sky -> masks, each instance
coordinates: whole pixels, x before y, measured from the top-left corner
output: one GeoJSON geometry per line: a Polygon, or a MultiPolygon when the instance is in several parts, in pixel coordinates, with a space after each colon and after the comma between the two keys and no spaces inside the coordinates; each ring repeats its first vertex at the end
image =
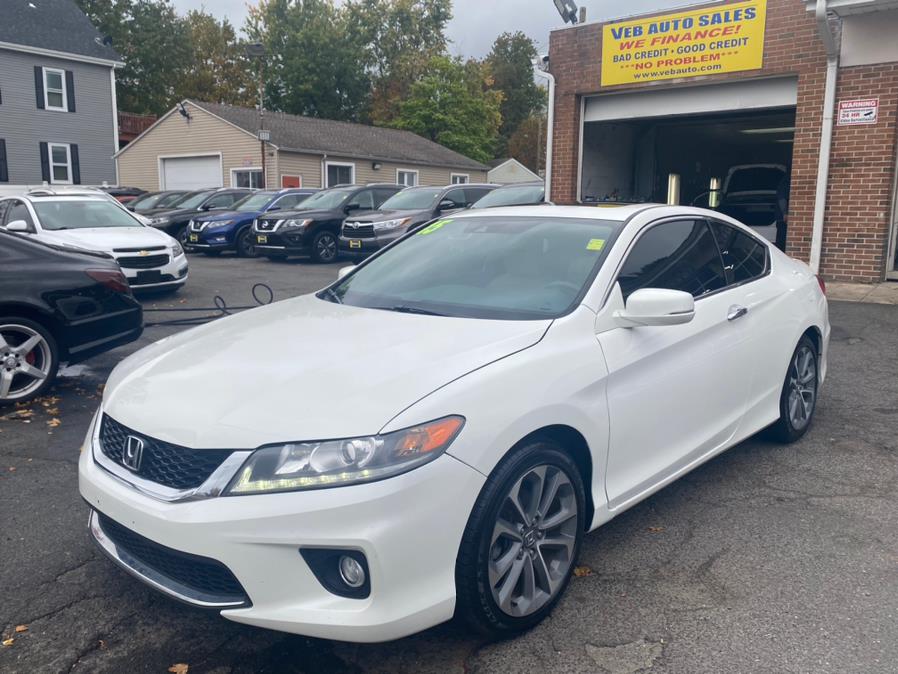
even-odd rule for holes
{"type": "MultiPolygon", "coordinates": [[[[540,53],[548,52],[549,31],[563,25],[552,0],[454,0],[453,19],[446,30],[451,43],[450,48],[454,54],[466,57],[483,57],[488,53],[495,38],[503,32],[522,31],[533,39],[540,53]]],[[[587,21],[614,18],[690,4],[685,0],[585,0],[576,4],[587,8],[587,21]]],[[[203,7],[209,12],[221,18],[227,17],[234,26],[242,27],[246,13],[247,2],[254,4],[253,0],[173,0],[174,6],[181,12],[203,7]]]]}

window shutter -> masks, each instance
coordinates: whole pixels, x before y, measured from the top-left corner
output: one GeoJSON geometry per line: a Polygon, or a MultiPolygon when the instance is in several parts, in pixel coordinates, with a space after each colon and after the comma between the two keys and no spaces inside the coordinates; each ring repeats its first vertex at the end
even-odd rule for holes
{"type": "Polygon", "coordinates": [[[47,183],[50,183],[51,179],[49,157],[49,153],[48,144],[45,142],[40,142],[39,146],[40,148],[40,160],[41,164],[42,180],[47,183]]]}
{"type": "Polygon", "coordinates": [[[73,184],[81,184],[79,153],[79,149],[77,144],[71,144],[70,149],[72,180],[73,184]]]}
{"type": "Polygon", "coordinates": [[[38,109],[45,109],[43,74],[43,69],[39,66],[34,66],[34,77],[35,85],[36,103],[38,109]]]}
{"type": "Polygon", "coordinates": [[[65,73],[66,97],[67,97],[68,112],[76,112],[75,100],[74,75],[72,71],[66,70],[65,73]]]}
{"type": "Polygon", "coordinates": [[[8,173],[7,157],[5,140],[0,138],[0,182],[9,182],[8,173]]]}

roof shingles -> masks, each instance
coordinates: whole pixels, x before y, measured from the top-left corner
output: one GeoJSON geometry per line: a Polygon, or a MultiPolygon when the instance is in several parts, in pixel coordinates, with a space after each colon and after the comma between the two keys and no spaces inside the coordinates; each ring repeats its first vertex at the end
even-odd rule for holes
{"type": "MultiPolygon", "coordinates": [[[[472,170],[488,170],[485,165],[409,131],[265,111],[265,127],[271,131],[271,142],[282,150],[389,161],[472,170]]],[[[188,101],[194,105],[209,112],[246,131],[255,135],[259,127],[258,111],[254,109],[204,102],[188,101]]]]}
{"type": "Polygon", "coordinates": [[[121,56],[111,47],[102,43],[102,36],[73,0],[0,0],[0,42],[48,50],[116,62],[121,62],[121,56]]]}

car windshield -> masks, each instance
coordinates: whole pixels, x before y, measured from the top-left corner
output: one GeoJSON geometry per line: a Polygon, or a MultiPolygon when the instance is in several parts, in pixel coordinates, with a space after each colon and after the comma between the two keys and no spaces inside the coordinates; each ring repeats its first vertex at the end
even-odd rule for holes
{"type": "Polygon", "coordinates": [[[169,206],[180,209],[193,209],[197,208],[210,196],[215,192],[212,191],[190,192],[169,206]]]}
{"type": "Polygon", "coordinates": [[[33,205],[42,228],[49,231],[72,229],[117,227],[138,227],[142,226],[136,219],[120,207],[105,200],[93,199],[69,200],[35,201],[33,205]]]}
{"type": "Polygon", "coordinates": [[[383,210],[402,210],[425,209],[434,205],[439,195],[443,192],[443,188],[416,188],[403,190],[388,199],[379,207],[383,210]]]}
{"type": "Polygon", "coordinates": [[[503,206],[528,205],[538,204],[543,201],[544,193],[544,185],[524,185],[500,188],[490,192],[473,204],[472,208],[483,208],[503,206]]]}
{"type": "Polygon", "coordinates": [[[353,191],[340,189],[330,189],[315,194],[304,200],[301,204],[301,209],[322,209],[324,210],[338,207],[351,195],[353,191]]]}
{"type": "Polygon", "coordinates": [[[276,193],[274,192],[256,192],[245,197],[232,206],[232,210],[242,212],[261,211],[268,205],[276,193]]]}
{"type": "Polygon", "coordinates": [[[599,269],[620,227],[616,221],[551,217],[497,217],[481,216],[442,219],[424,227],[366,263],[355,272],[320,295],[324,299],[354,306],[457,317],[516,320],[549,319],[565,314],[573,308],[599,269]]]}

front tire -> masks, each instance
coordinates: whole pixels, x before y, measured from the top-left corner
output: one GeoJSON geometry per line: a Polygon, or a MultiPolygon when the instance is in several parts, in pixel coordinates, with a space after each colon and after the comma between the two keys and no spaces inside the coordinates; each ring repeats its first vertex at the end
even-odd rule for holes
{"type": "Polygon", "coordinates": [[[43,325],[26,318],[10,316],[0,318],[0,405],[26,401],[42,394],[55,378],[59,363],[59,350],[53,335],[43,325]]]}
{"type": "Polygon", "coordinates": [[[311,255],[313,260],[318,263],[329,263],[336,260],[338,251],[338,243],[336,235],[329,231],[321,231],[313,237],[311,248],[311,255]]]}
{"type": "Polygon", "coordinates": [[[801,338],[791,358],[780,397],[780,419],[768,428],[768,434],[772,439],[784,443],[794,442],[801,438],[810,427],[816,407],[819,381],[819,358],[816,347],[811,339],[806,335],[801,338]]]}
{"type": "Polygon", "coordinates": [[[474,507],[462,540],[456,565],[457,615],[475,630],[493,637],[510,636],[533,627],[550,613],[566,589],[585,529],[585,490],[579,470],[572,458],[553,441],[536,440],[516,450],[499,465],[487,481],[474,507]]]}

